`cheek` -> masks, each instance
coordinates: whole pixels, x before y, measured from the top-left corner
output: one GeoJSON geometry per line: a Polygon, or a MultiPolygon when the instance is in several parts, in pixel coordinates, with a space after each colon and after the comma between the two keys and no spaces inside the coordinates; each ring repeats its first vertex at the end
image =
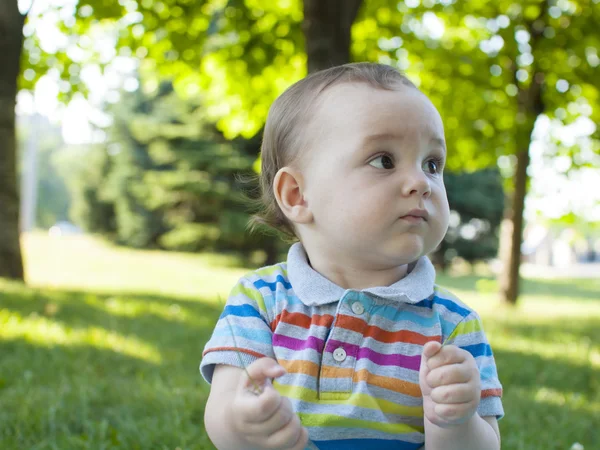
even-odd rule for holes
{"type": "Polygon", "coordinates": [[[438,193],[437,193],[435,202],[437,210],[438,216],[438,222],[443,231],[444,235],[447,230],[449,222],[449,211],[450,213],[449,205],[447,197],[445,190],[443,186],[441,186],[438,193]]]}

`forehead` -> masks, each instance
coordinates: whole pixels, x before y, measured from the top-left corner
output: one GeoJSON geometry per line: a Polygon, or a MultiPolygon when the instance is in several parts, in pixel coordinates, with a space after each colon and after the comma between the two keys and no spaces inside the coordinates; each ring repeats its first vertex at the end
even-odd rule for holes
{"type": "Polygon", "coordinates": [[[378,133],[389,134],[424,134],[442,138],[444,134],[442,121],[438,112],[426,96],[415,88],[398,83],[398,88],[391,90],[372,87],[366,83],[344,83],[330,88],[323,93],[313,115],[312,121],[316,128],[316,134],[324,138],[333,134],[357,134],[372,133],[376,129],[378,133]]]}

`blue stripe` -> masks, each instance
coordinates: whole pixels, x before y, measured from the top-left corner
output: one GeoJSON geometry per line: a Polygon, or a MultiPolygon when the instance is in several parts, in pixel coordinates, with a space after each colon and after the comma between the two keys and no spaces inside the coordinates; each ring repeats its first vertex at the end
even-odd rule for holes
{"type": "Polygon", "coordinates": [[[450,311],[458,314],[465,318],[467,316],[472,312],[460,306],[455,302],[451,300],[439,297],[436,295],[433,299],[428,301],[437,303],[442,305],[446,307],[450,311]]]}
{"type": "Polygon", "coordinates": [[[497,373],[496,368],[494,365],[490,364],[491,365],[485,365],[484,367],[480,368],[480,378],[483,380],[491,380],[497,383],[497,379],[498,377],[497,373]]]}
{"type": "Polygon", "coordinates": [[[289,289],[292,287],[288,280],[281,275],[279,273],[276,277],[274,282],[267,282],[262,279],[259,279],[252,284],[258,289],[265,287],[268,287],[272,292],[276,291],[276,286],[279,282],[284,288],[289,289]]]}
{"type": "Polygon", "coordinates": [[[272,334],[270,331],[253,328],[242,328],[234,325],[230,328],[226,323],[214,330],[213,337],[216,338],[222,337],[231,338],[232,334],[232,330],[236,339],[245,339],[261,343],[262,344],[272,345],[272,334]]]}
{"type": "Polygon", "coordinates": [[[440,321],[442,332],[442,337],[445,341],[451,334],[454,330],[456,328],[457,324],[453,322],[445,320],[444,318],[440,317],[440,321]]]}
{"type": "Polygon", "coordinates": [[[292,295],[288,293],[287,293],[284,298],[285,302],[289,305],[299,305],[305,308],[306,308],[306,306],[296,295],[292,295]]]}
{"type": "Polygon", "coordinates": [[[429,308],[427,309],[432,309],[434,303],[434,301],[435,296],[432,300],[432,298],[428,298],[421,301],[417,303],[415,303],[415,306],[429,308]]]}
{"type": "Polygon", "coordinates": [[[419,450],[424,444],[413,443],[397,440],[369,439],[346,439],[342,440],[322,441],[312,441],[320,450],[419,450]]]}
{"type": "Polygon", "coordinates": [[[492,352],[491,348],[488,344],[484,343],[479,343],[481,344],[477,344],[465,346],[460,346],[465,350],[471,353],[475,358],[481,356],[492,356],[492,352]]]}
{"type": "Polygon", "coordinates": [[[410,311],[402,310],[398,309],[398,307],[389,305],[383,305],[381,306],[377,306],[371,310],[371,314],[380,316],[394,322],[402,321],[403,320],[415,323],[425,328],[434,328],[439,322],[439,317],[436,313],[429,317],[425,317],[410,311]]]}
{"type": "Polygon", "coordinates": [[[253,307],[247,304],[241,305],[227,305],[224,310],[220,317],[221,319],[227,316],[231,315],[241,317],[256,317],[262,319],[260,313],[253,307]]]}

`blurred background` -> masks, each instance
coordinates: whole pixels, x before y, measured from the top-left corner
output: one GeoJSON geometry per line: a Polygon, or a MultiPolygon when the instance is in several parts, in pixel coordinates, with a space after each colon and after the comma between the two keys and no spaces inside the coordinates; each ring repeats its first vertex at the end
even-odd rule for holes
{"type": "Polygon", "coordinates": [[[284,259],[289,243],[246,229],[251,213],[243,197],[254,196],[262,129],[270,103],[291,84],[311,72],[351,61],[381,62],[399,68],[433,101],[444,119],[449,153],[445,180],[452,211],[450,229],[442,245],[431,256],[442,284],[480,312],[494,351],[504,389],[505,418],[500,422],[504,449],[600,449],[600,65],[600,2],[596,0],[509,0],[460,2],[453,0],[114,0],[0,0],[0,427],[0,449],[212,449],[202,423],[208,388],[197,371],[203,348],[230,288],[248,270],[284,259]]]}

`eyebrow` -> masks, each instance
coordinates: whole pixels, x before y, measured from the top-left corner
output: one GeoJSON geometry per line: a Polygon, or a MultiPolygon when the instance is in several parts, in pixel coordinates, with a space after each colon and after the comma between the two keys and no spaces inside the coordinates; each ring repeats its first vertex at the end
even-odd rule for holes
{"type": "MultiPolygon", "coordinates": [[[[391,133],[383,133],[379,134],[376,134],[365,137],[363,144],[384,140],[402,139],[402,135],[391,133]]],[[[438,145],[446,152],[446,145],[444,139],[436,136],[431,138],[430,141],[432,143],[438,145]]]]}

